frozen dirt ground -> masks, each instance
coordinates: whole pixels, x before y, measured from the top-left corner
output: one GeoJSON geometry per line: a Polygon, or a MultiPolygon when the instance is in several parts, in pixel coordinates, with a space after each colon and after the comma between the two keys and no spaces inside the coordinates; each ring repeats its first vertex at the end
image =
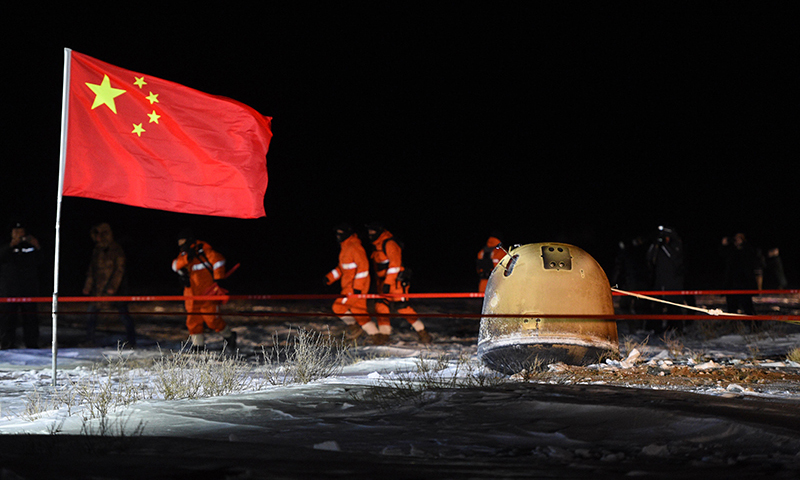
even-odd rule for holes
{"type": "MultiPolygon", "coordinates": [[[[335,377],[305,385],[285,386],[221,397],[192,400],[141,402],[119,413],[129,421],[144,421],[143,434],[118,438],[83,435],[67,421],[58,435],[46,434],[48,427],[10,415],[27,389],[50,382],[49,351],[0,351],[0,443],[1,478],[464,478],[575,478],[620,477],[669,478],[799,478],[800,462],[800,367],[785,359],[788,352],[800,346],[800,326],[771,322],[753,334],[736,324],[719,320],[691,322],[683,336],[661,337],[638,330],[636,325],[619,325],[623,358],[585,367],[557,365],[489,387],[432,389],[409,399],[376,395],[375,385],[401,372],[413,372],[418,358],[475,357],[478,320],[459,317],[436,317],[425,320],[437,340],[430,346],[418,345],[402,320],[395,323],[396,335],[390,347],[355,347],[355,361],[335,377]],[[640,355],[627,356],[634,347],[640,355]]],[[[340,332],[339,323],[318,315],[327,312],[325,303],[274,306],[228,305],[229,311],[268,312],[286,317],[229,316],[240,336],[242,352],[255,358],[259,349],[299,327],[340,332]],[[311,314],[300,318],[287,316],[294,311],[311,314]]],[[[112,352],[123,331],[114,317],[104,320],[106,348],[83,348],[80,315],[66,316],[59,331],[63,370],[78,369],[112,352]]],[[[156,315],[137,317],[142,341],[131,357],[155,356],[158,348],[176,348],[184,338],[181,312],[166,304],[156,315]]],[[[430,302],[419,302],[420,312],[462,314],[480,310],[480,302],[430,302]]]]}

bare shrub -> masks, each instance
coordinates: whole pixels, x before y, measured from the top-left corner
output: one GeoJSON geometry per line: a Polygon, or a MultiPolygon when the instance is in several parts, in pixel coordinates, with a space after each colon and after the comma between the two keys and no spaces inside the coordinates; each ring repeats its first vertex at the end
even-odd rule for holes
{"type": "Polygon", "coordinates": [[[128,405],[150,397],[145,387],[137,385],[131,376],[126,357],[120,352],[116,357],[105,357],[106,363],[93,365],[89,375],[76,379],[68,378],[66,385],[56,390],[50,395],[44,395],[41,390],[36,389],[27,395],[24,417],[33,420],[45,411],[62,409],[66,409],[66,417],[79,412],[86,419],[105,417],[109,411],[118,407],[128,405]]]}
{"type": "Polygon", "coordinates": [[[290,332],[289,337],[283,346],[275,334],[273,338],[273,345],[271,349],[262,347],[262,355],[265,365],[265,380],[273,385],[283,385],[293,383],[305,384],[323,378],[334,376],[340,373],[350,357],[349,347],[343,339],[337,340],[327,333],[298,329],[296,333],[290,332]]]}
{"type": "Polygon", "coordinates": [[[189,353],[185,347],[177,352],[161,353],[160,358],[153,364],[154,374],[154,388],[159,395],[166,400],[185,399],[192,399],[237,393],[246,390],[251,384],[252,380],[250,374],[251,367],[238,357],[207,351],[196,353],[189,353]]]}
{"type": "MultiPolygon", "coordinates": [[[[132,375],[128,359],[121,351],[113,358],[106,357],[106,363],[93,365],[89,374],[75,379],[69,378],[64,386],[47,395],[36,389],[27,395],[25,411],[20,415],[32,421],[46,411],[65,409],[65,416],[80,415],[82,422],[82,434],[96,436],[111,436],[140,435],[145,425],[141,423],[132,427],[127,419],[121,417],[113,418],[112,413],[122,407],[147,399],[160,398],[167,400],[197,398],[222,395],[244,391],[251,386],[252,378],[250,374],[251,367],[239,358],[208,352],[193,355],[183,349],[177,352],[162,353],[148,368],[153,372],[141,383],[132,375]]],[[[60,426],[52,432],[60,431],[60,426]]]]}
{"type": "Polygon", "coordinates": [[[43,395],[39,389],[35,389],[25,394],[25,409],[20,415],[27,420],[32,421],[36,420],[43,412],[53,410],[60,408],[60,403],[57,399],[43,395]]]}

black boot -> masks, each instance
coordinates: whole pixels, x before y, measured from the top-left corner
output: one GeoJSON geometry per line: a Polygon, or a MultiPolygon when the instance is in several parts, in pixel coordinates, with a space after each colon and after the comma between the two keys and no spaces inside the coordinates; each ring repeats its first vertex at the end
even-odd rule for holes
{"type": "Polygon", "coordinates": [[[362,327],[356,323],[357,324],[352,324],[347,326],[346,337],[349,340],[355,340],[362,336],[365,333],[362,327]]]}
{"type": "Polygon", "coordinates": [[[432,339],[431,335],[426,331],[428,330],[422,329],[424,330],[417,331],[419,338],[420,343],[427,344],[428,344],[432,343],[432,339]]]}
{"type": "Polygon", "coordinates": [[[234,356],[237,352],[237,334],[235,331],[231,331],[230,335],[226,337],[223,337],[223,350],[227,353],[234,356]]]}
{"type": "Polygon", "coordinates": [[[379,334],[369,335],[367,342],[368,345],[379,346],[387,344],[390,340],[390,336],[386,334],[382,334],[378,333],[379,334]]]}

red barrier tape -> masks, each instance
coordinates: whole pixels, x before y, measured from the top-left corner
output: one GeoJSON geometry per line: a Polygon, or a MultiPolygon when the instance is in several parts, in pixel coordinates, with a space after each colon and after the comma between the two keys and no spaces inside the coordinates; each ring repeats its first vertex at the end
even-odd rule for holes
{"type": "MultiPolygon", "coordinates": [[[[522,315],[461,314],[417,313],[417,315],[391,314],[392,317],[416,316],[430,318],[440,317],[445,318],[509,318],[547,318],[617,320],[723,320],[785,321],[794,322],[800,321],[800,315],[719,315],[709,314],[667,315],[593,315],[589,314],[571,315],[556,314],[522,315]]],[[[64,303],[118,302],[176,302],[190,299],[204,301],[252,300],[259,301],[282,300],[333,300],[344,296],[335,294],[318,295],[294,294],[292,295],[262,295],[150,296],[58,297],[58,301],[64,303]]],[[[800,289],[788,290],[695,290],[673,291],[637,291],[628,293],[651,296],[708,295],[800,295],[800,289]]],[[[408,298],[427,299],[484,298],[483,293],[472,292],[468,293],[426,293],[395,295],[360,294],[348,296],[352,298],[375,299],[395,299],[408,298]]],[[[306,312],[226,312],[226,315],[267,317],[272,316],[305,317],[333,317],[332,313],[306,312]]],[[[52,303],[52,297],[0,297],[0,303],[52,303]]],[[[621,296],[626,294],[611,292],[615,296],[621,296]]],[[[151,313],[150,314],[172,315],[169,313],[151,313]]],[[[375,316],[375,314],[366,314],[365,316],[375,316]]]]}
{"type": "MultiPolygon", "coordinates": [[[[344,296],[334,294],[322,295],[300,294],[289,294],[287,295],[266,295],[184,296],[177,295],[169,296],[113,296],[91,297],[58,297],[58,301],[68,303],[79,302],[127,302],[184,301],[188,299],[204,301],[245,300],[333,300],[344,296]]],[[[693,290],[671,291],[633,291],[629,293],[651,296],[709,295],[791,295],[800,294],[800,290],[796,289],[786,290],[693,290]]],[[[387,298],[432,299],[484,298],[484,294],[476,292],[466,293],[415,293],[391,295],[365,294],[349,295],[348,298],[377,299],[387,298]]],[[[0,303],[49,303],[53,301],[53,297],[0,297],[0,303]]],[[[613,296],[622,296],[622,293],[612,292],[613,296]]]]}
{"type": "MultiPolygon", "coordinates": [[[[579,314],[574,315],[558,314],[509,314],[455,313],[438,313],[418,312],[414,314],[408,314],[392,313],[388,316],[394,318],[451,318],[470,319],[493,318],[543,318],[620,321],[662,320],[673,321],[677,320],[698,321],[730,320],[745,321],[763,321],[800,322],[800,315],[742,315],[678,314],[641,315],[637,314],[609,315],[579,314]]],[[[319,318],[338,318],[333,312],[255,312],[226,311],[220,313],[229,317],[287,317],[296,318],[300,317],[319,318]]],[[[143,313],[131,312],[131,315],[166,316],[201,315],[205,313],[167,312],[149,312],[143,313]]],[[[376,313],[352,314],[348,316],[359,317],[378,317],[376,313]]],[[[82,312],[62,312],[70,315],[83,314],[82,312]]],[[[103,311],[102,313],[115,314],[117,311],[103,311]]]]}
{"type": "MultiPolygon", "coordinates": [[[[796,322],[800,321],[800,315],[741,315],[679,314],[641,315],[637,314],[609,315],[583,314],[486,314],[479,313],[469,314],[445,313],[419,313],[413,314],[407,314],[393,313],[387,316],[395,318],[414,318],[418,317],[431,318],[463,318],[467,319],[494,318],[544,318],[590,320],[669,320],[710,320],[771,321],[785,321],[796,322]]],[[[270,316],[281,317],[321,317],[338,318],[332,313],[310,312],[225,312],[224,314],[229,316],[258,317],[270,316]]],[[[348,316],[359,317],[378,317],[376,313],[352,314],[348,316]]]]}
{"type": "MultiPolygon", "coordinates": [[[[773,295],[788,295],[800,293],[799,289],[789,289],[787,290],[693,290],[671,291],[636,291],[628,292],[642,295],[651,296],[666,296],[689,295],[766,295],[764,294],[773,295]]],[[[626,295],[622,293],[612,292],[612,295],[618,296],[626,295]]]]}

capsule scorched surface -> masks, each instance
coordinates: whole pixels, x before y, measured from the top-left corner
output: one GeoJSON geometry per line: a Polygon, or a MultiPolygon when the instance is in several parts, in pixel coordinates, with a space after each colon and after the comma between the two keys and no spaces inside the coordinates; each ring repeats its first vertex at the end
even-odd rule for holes
{"type": "Polygon", "coordinates": [[[535,243],[512,248],[496,267],[489,278],[483,304],[478,346],[478,356],[488,367],[504,373],[511,374],[558,362],[575,365],[595,363],[605,355],[618,355],[619,351],[616,324],[613,320],[580,317],[580,315],[613,315],[614,311],[610,287],[606,274],[597,262],[585,251],[575,246],[562,243],[535,243]],[[577,315],[578,317],[561,318],[557,315],[577,315]]]}

